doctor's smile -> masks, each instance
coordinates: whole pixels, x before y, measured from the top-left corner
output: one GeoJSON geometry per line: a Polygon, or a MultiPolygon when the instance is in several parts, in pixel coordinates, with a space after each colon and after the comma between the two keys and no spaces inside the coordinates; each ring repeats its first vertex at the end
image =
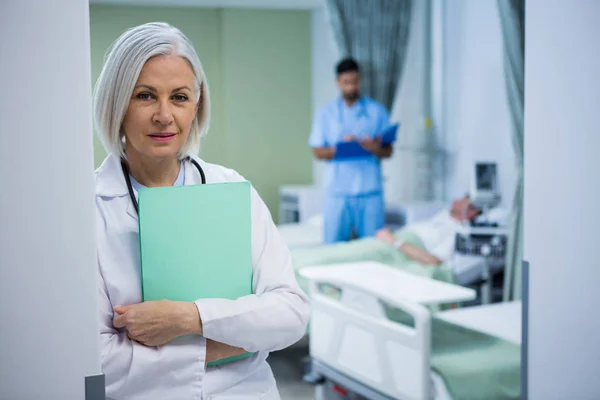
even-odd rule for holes
{"type": "Polygon", "coordinates": [[[175,137],[176,133],[160,132],[156,132],[158,133],[152,133],[148,135],[152,140],[159,142],[168,142],[175,137]]]}

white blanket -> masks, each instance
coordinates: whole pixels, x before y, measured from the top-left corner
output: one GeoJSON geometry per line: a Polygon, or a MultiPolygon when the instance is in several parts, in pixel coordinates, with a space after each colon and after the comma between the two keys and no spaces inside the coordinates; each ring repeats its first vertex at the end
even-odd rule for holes
{"type": "Polygon", "coordinates": [[[441,260],[446,261],[450,259],[454,252],[456,233],[463,229],[463,225],[451,217],[448,210],[444,210],[437,213],[434,217],[417,223],[411,224],[402,229],[412,232],[419,236],[428,252],[432,254],[441,260]]]}

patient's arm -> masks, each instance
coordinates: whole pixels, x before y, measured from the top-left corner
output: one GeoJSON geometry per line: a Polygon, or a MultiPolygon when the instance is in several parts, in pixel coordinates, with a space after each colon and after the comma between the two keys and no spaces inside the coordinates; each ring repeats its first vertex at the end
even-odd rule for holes
{"type": "Polygon", "coordinates": [[[413,245],[409,243],[404,243],[400,245],[399,250],[409,258],[424,264],[431,265],[441,265],[442,261],[422,248],[413,245]]]}
{"type": "MultiPolygon", "coordinates": [[[[436,257],[420,247],[413,245],[409,243],[402,243],[397,249],[404,254],[409,258],[424,264],[431,265],[438,265],[442,264],[442,261],[436,257]]],[[[376,237],[381,240],[391,245],[396,245],[397,239],[389,229],[381,229],[376,233],[376,237]]]]}
{"type": "Polygon", "coordinates": [[[397,239],[394,235],[391,230],[387,228],[379,229],[376,233],[376,237],[380,240],[389,244],[394,244],[397,240],[397,239]]]}
{"type": "Polygon", "coordinates": [[[230,357],[240,355],[247,352],[243,349],[235,347],[219,342],[214,341],[210,339],[206,339],[206,362],[211,362],[230,357]]]}

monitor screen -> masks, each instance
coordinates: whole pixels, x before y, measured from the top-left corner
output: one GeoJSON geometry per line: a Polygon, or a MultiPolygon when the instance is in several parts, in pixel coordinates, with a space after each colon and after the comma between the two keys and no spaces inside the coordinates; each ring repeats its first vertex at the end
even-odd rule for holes
{"type": "Polygon", "coordinates": [[[477,163],[476,166],[476,183],[477,190],[488,190],[492,191],[495,190],[496,180],[496,164],[492,163],[477,163]]]}

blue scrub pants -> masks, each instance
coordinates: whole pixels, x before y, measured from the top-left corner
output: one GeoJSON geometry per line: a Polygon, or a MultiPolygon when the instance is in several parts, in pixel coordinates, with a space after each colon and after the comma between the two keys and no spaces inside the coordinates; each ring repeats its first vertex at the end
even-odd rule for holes
{"type": "Polygon", "coordinates": [[[382,192],[373,194],[354,196],[344,196],[326,195],[324,211],[324,240],[325,244],[351,240],[352,232],[359,238],[373,236],[380,229],[384,227],[384,203],[382,192]]]}

